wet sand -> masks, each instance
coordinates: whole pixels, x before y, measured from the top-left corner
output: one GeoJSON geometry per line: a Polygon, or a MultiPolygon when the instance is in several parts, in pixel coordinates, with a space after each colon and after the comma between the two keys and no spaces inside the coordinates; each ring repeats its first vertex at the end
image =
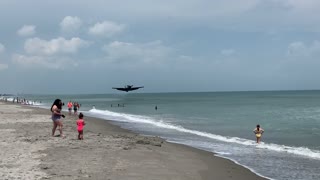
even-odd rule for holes
{"type": "MultiPolygon", "coordinates": [[[[210,180],[214,179],[221,180],[226,179],[249,180],[265,179],[256,175],[247,169],[234,163],[229,160],[217,157],[212,153],[186,146],[167,142],[159,137],[147,137],[123,129],[107,121],[96,118],[85,117],[86,125],[84,129],[84,140],[82,141],[77,139],[77,131],[76,123],[77,117],[67,115],[63,122],[64,126],[63,131],[67,138],[55,137],[51,136],[52,125],[51,114],[48,110],[9,103],[0,102],[0,129],[2,133],[0,137],[0,179],[55,179],[59,180],[82,179],[139,180],[143,179],[162,180],[210,180]]],[[[60,132],[56,130],[56,136],[60,132]]]]}

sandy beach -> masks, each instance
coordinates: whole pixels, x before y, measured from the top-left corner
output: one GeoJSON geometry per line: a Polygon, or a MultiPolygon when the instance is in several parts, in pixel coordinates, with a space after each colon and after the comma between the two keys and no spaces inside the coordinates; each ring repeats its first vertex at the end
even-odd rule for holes
{"type": "MultiPolygon", "coordinates": [[[[63,119],[65,138],[51,136],[52,124],[51,115],[49,110],[18,105],[17,104],[0,102],[0,128],[2,132],[0,139],[0,179],[69,179],[84,179],[137,180],[143,179],[162,180],[166,179],[183,180],[210,180],[215,179],[219,180],[226,179],[248,180],[265,179],[256,175],[247,169],[232,162],[232,161],[217,157],[212,153],[178,144],[169,143],[162,139],[157,137],[146,137],[120,128],[105,120],[98,119],[85,116],[86,125],[84,131],[84,141],[77,140],[76,117],[72,115],[63,119]]],[[[56,131],[57,136],[60,133],[56,131]]]]}

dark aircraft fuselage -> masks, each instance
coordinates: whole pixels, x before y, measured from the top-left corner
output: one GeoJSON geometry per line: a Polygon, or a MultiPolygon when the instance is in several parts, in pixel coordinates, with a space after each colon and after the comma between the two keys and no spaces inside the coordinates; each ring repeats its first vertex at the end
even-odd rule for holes
{"type": "Polygon", "coordinates": [[[115,89],[121,91],[125,91],[126,92],[136,90],[141,88],[145,88],[143,86],[139,87],[133,87],[132,85],[128,85],[123,88],[117,88],[113,87],[112,89],[115,89]]]}

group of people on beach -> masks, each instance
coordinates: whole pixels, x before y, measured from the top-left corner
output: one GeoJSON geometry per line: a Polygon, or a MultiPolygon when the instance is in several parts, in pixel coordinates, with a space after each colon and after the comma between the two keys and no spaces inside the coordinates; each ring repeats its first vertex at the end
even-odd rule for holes
{"type": "MultiPolygon", "coordinates": [[[[62,108],[63,104],[61,100],[60,99],[56,99],[52,105],[51,107],[53,126],[52,131],[52,135],[53,137],[57,128],[57,126],[61,137],[65,137],[63,134],[62,127],[63,129],[63,124],[61,118],[65,118],[65,115],[62,114],[62,108]]],[[[76,122],[78,129],[77,127],[78,133],[78,138],[79,140],[83,140],[83,129],[85,125],[84,116],[81,112],[78,117],[79,118],[76,122]]],[[[80,104],[77,102],[73,102],[73,104],[70,100],[67,105],[69,113],[70,116],[72,113],[72,108],[73,106],[74,114],[75,115],[77,115],[78,111],[79,107],[80,109],[80,104]]],[[[253,131],[256,137],[256,143],[260,143],[262,135],[264,132],[264,130],[260,127],[259,123],[253,131]]]]}
{"type": "Polygon", "coordinates": [[[70,116],[72,113],[72,109],[73,107],[74,115],[75,115],[79,114],[78,113],[79,108],[80,109],[81,104],[80,104],[77,102],[75,102],[69,101],[67,105],[69,113],[70,116]]]}
{"type": "MultiPolygon", "coordinates": [[[[65,116],[66,115],[62,114],[62,109],[63,103],[60,99],[56,99],[53,103],[51,107],[52,117],[51,117],[53,122],[52,135],[53,137],[57,128],[59,128],[58,129],[60,133],[60,137],[66,138],[65,137],[62,129],[63,127],[62,118],[65,118],[65,116]]],[[[76,121],[78,133],[78,138],[79,140],[83,140],[83,130],[85,125],[84,116],[81,112],[78,117],[79,119],[76,121]]],[[[74,114],[77,115],[77,111],[80,106],[78,103],[74,103],[72,105],[76,104],[76,111],[74,108],[74,114]]],[[[69,101],[68,106],[69,111],[69,115],[71,115],[71,111],[69,108],[69,103],[73,103],[71,101],[69,101]]]]}
{"type": "Polygon", "coordinates": [[[36,105],[34,104],[39,103],[41,104],[41,100],[40,102],[35,101],[31,101],[24,98],[14,97],[12,98],[11,96],[10,98],[6,97],[0,97],[2,99],[6,102],[11,101],[13,102],[11,103],[16,103],[24,105],[36,105]]]}

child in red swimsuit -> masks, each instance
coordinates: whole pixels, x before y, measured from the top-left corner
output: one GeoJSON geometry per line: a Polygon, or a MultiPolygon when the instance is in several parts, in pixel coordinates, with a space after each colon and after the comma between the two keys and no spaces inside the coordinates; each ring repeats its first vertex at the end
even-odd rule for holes
{"type": "Polygon", "coordinates": [[[85,125],[85,121],[83,120],[83,116],[84,117],[82,113],[79,114],[79,119],[77,121],[78,138],[79,140],[83,140],[83,129],[85,125]]]}

